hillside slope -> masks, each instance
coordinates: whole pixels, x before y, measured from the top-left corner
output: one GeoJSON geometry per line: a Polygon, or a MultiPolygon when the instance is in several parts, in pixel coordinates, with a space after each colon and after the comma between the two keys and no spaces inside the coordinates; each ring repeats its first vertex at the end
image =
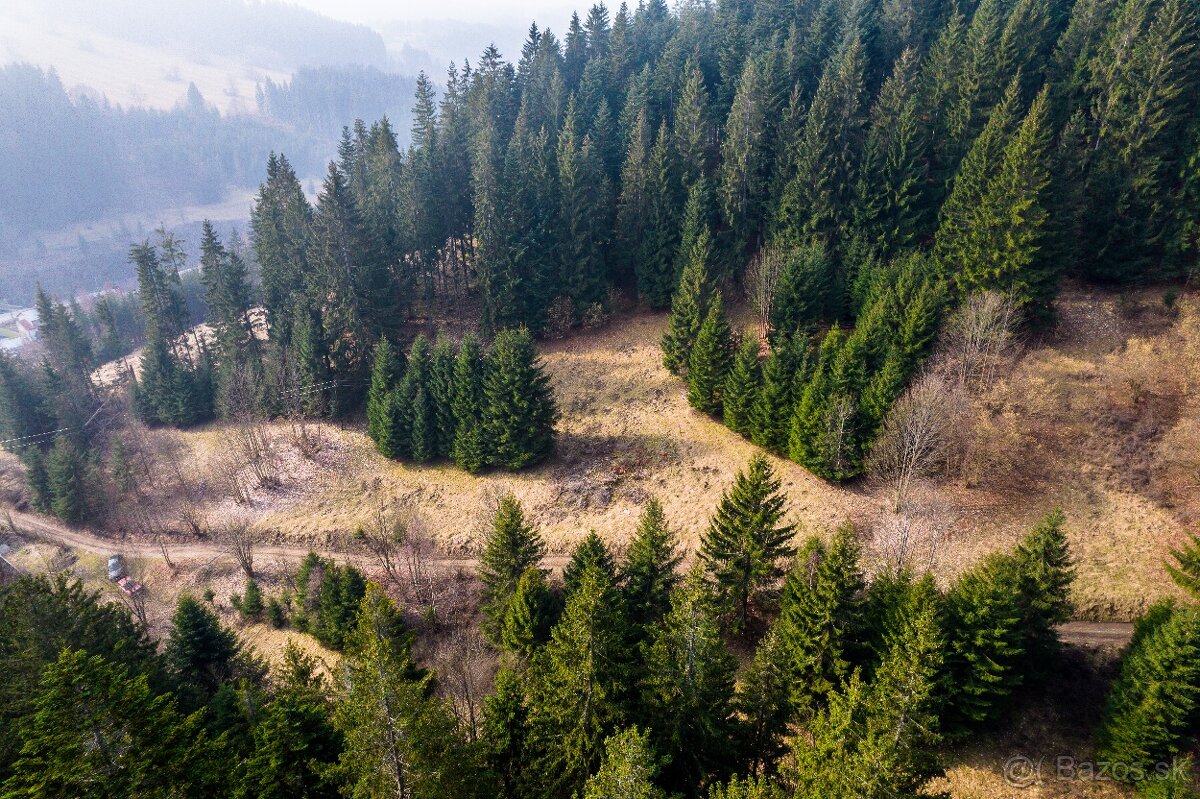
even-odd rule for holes
{"type": "MultiPolygon", "coordinates": [[[[1163,558],[1200,516],[1196,491],[1200,429],[1200,311],[1194,294],[1167,308],[1160,292],[1129,297],[1070,289],[1061,297],[1059,327],[1040,341],[1034,341],[976,402],[971,455],[960,473],[926,485],[904,516],[892,514],[884,491],[867,480],[839,487],[823,482],[792,462],[772,457],[790,500],[790,517],[802,533],[822,533],[851,520],[865,541],[870,564],[896,556],[897,546],[917,565],[929,564],[944,582],[988,552],[1009,547],[1047,511],[1063,506],[1078,568],[1075,597],[1079,617],[1125,620],[1171,589],[1160,566],[1163,558]]],[[[166,527],[180,527],[186,504],[212,527],[233,516],[251,520],[267,540],[324,544],[350,535],[383,507],[413,517],[449,556],[475,552],[497,497],[511,491],[521,500],[555,552],[563,553],[592,528],[618,549],[634,529],[641,504],[653,494],[663,502],[669,519],[692,551],[722,493],[758,448],[688,407],[682,384],[661,367],[658,345],[665,319],[641,313],[615,320],[606,328],[541,347],[562,410],[558,451],[549,463],[520,474],[488,473],[475,478],[449,465],[420,466],[386,461],[376,453],[359,425],[320,426],[321,450],[309,459],[297,453],[294,428],[284,422],[266,426],[278,488],[247,490],[249,503],[235,504],[227,487],[234,428],[218,424],[193,433],[151,433],[155,447],[188,484],[186,493],[168,481],[141,502],[166,527]]]]}

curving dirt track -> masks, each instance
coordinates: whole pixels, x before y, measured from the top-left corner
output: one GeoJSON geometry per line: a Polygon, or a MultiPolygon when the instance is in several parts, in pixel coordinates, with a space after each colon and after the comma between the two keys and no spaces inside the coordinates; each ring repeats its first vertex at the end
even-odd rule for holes
{"type": "MultiPolygon", "coordinates": [[[[16,535],[98,555],[108,555],[118,552],[126,556],[142,558],[162,558],[162,551],[158,542],[134,537],[111,538],[102,536],[85,529],[70,527],[40,516],[6,509],[0,520],[0,531],[9,527],[16,535]]],[[[301,560],[311,552],[354,562],[369,563],[369,557],[362,553],[344,549],[270,544],[254,546],[255,557],[283,560],[301,560]]],[[[210,560],[229,555],[229,549],[217,541],[176,542],[169,543],[168,549],[172,559],[187,560],[210,560]]],[[[438,557],[432,562],[440,566],[469,568],[477,565],[477,557],[438,557]]],[[[562,568],[570,558],[564,555],[548,555],[543,559],[551,568],[562,568]]]]}
{"type": "MultiPolygon", "coordinates": [[[[4,526],[10,526],[16,534],[103,556],[118,551],[126,555],[146,558],[162,558],[159,543],[131,538],[114,539],[103,537],[83,529],[71,528],[40,516],[14,511],[5,511],[4,526]]],[[[1060,638],[1067,645],[1092,649],[1120,650],[1129,642],[1133,631],[1133,623],[1073,621],[1059,627],[1060,638]]],[[[169,550],[172,557],[182,560],[210,560],[228,555],[228,550],[217,542],[184,542],[171,544],[169,550]]],[[[271,545],[262,545],[255,548],[255,556],[285,560],[301,560],[314,548],[271,545]]],[[[477,564],[476,557],[437,558],[434,563],[448,567],[472,568],[477,564]]],[[[360,553],[316,548],[320,554],[358,562],[368,562],[368,558],[360,553]]],[[[565,555],[548,555],[545,560],[553,568],[560,569],[569,559],[565,555]]]]}

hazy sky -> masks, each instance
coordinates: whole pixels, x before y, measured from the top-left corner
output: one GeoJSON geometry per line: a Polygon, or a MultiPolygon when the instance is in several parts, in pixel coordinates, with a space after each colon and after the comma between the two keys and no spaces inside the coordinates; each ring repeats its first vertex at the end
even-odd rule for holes
{"type": "MultiPolygon", "coordinates": [[[[328,16],[349,21],[367,23],[404,19],[462,19],[493,23],[506,23],[524,27],[531,19],[545,20],[556,26],[574,10],[580,10],[590,6],[592,0],[290,0],[297,4],[320,12],[328,16]]],[[[614,8],[620,4],[617,0],[608,4],[614,8]]]]}

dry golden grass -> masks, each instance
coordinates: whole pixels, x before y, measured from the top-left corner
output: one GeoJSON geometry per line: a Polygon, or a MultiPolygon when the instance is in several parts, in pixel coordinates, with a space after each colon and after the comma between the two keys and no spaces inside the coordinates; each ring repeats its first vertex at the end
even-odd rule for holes
{"type": "MultiPolygon", "coordinates": [[[[1161,568],[1162,559],[1200,515],[1194,484],[1200,479],[1200,415],[1195,388],[1200,382],[1200,313],[1195,296],[1184,297],[1170,313],[1155,293],[1128,299],[1069,290],[1061,301],[1061,324],[1054,335],[1032,345],[981,397],[970,478],[924,487],[913,524],[918,560],[926,558],[944,583],[989,552],[1010,547],[1047,511],[1062,506],[1078,570],[1074,597],[1081,618],[1126,620],[1172,589],[1161,568]]],[[[250,505],[235,506],[216,481],[219,458],[229,449],[223,425],[178,435],[181,466],[195,477],[210,524],[234,514],[251,519],[267,540],[320,546],[343,539],[368,522],[381,503],[400,514],[414,515],[448,555],[470,555],[479,549],[495,499],[510,491],[519,498],[555,553],[564,553],[591,529],[618,549],[629,539],[646,498],[657,495],[685,544],[693,551],[722,493],[758,448],[687,406],[683,384],[661,368],[658,344],[665,317],[641,313],[623,317],[604,329],[543,345],[542,354],[562,412],[558,450],[549,462],[518,474],[494,472],[472,477],[448,464],[425,466],[390,462],[376,454],[360,426],[321,425],[322,450],[311,461],[296,454],[286,422],[269,426],[282,480],[279,488],[253,491],[250,505]]],[[[789,519],[804,533],[820,533],[850,519],[863,534],[872,564],[899,521],[888,512],[884,494],[866,483],[832,486],[785,459],[772,458],[790,501],[789,519]]]]}
{"type": "MultiPolygon", "coordinates": [[[[380,496],[400,509],[414,509],[447,552],[472,552],[479,546],[482,527],[496,498],[508,492],[515,494],[545,536],[552,551],[565,552],[592,528],[618,548],[633,532],[643,503],[653,494],[663,502],[668,517],[688,545],[694,547],[721,495],[757,448],[688,406],[682,384],[661,367],[658,346],[663,317],[645,314],[631,317],[596,333],[544,346],[542,352],[562,413],[557,454],[548,463],[519,474],[489,473],[473,478],[450,465],[420,466],[392,463],[370,452],[370,443],[361,432],[337,431],[330,436],[347,463],[343,473],[327,476],[310,496],[284,510],[265,514],[258,524],[291,535],[318,537],[352,530],[366,522],[380,496]]],[[[816,532],[849,518],[868,518],[878,503],[856,492],[831,487],[791,462],[773,458],[791,501],[791,520],[816,532]]]]}
{"type": "MultiPolygon", "coordinates": [[[[1127,298],[1068,289],[1061,300],[1061,322],[1054,334],[1034,343],[978,399],[970,474],[921,488],[913,519],[914,540],[943,584],[990,552],[1011,547],[1046,511],[1061,505],[1078,571],[1073,595],[1079,617],[1098,619],[1131,619],[1148,603],[1174,590],[1162,571],[1162,559],[1200,518],[1200,297],[1192,294],[1169,311],[1155,292],[1127,298]]],[[[735,475],[758,449],[689,407],[681,383],[661,368],[658,344],[665,318],[645,313],[623,317],[604,329],[543,345],[542,354],[562,411],[558,451],[549,462],[520,474],[490,473],[474,477],[447,465],[421,466],[389,462],[376,453],[360,426],[319,425],[320,449],[312,459],[299,455],[289,423],[273,423],[267,430],[281,485],[250,491],[250,503],[235,506],[217,479],[222,457],[229,450],[228,426],[217,424],[192,433],[150,433],[193,489],[207,523],[215,527],[233,515],[250,519],[268,543],[329,547],[370,522],[380,503],[401,514],[414,515],[447,555],[472,554],[480,547],[493,504],[502,493],[514,492],[559,556],[593,528],[618,550],[633,532],[643,502],[653,494],[663,502],[669,519],[693,552],[714,507],[735,475]]],[[[1003,778],[1002,765],[1011,755],[1088,758],[1105,682],[1103,666],[1065,679],[1070,697],[1028,696],[1024,710],[992,740],[953,753],[942,787],[957,799],[1127,796],[1111,782],[1053,780],[1052,764],[1031,788],[1010,787],[1003,778]]],[[[882,491],[864,483],[833,487],[788,461],[772,458],[789,499],[789,517],[804,533],[826,531],[849,518],[862,531],[869,565],[884,555],[882,544],[907,522],[890,514],[882,491]]],[[[142,573],[155,598],[152,627],[161,630],[177,596],[214,589],[218,613],[268,660],[275,660],[291,635],[260,625],[242,626],[227,600],[244,582],[229,558],[179,564],[177,573],[151,560],[142,573]]],[[[256,566],[268,596],[281,592],[292,566],[263,558],[256,566]]],[[[72,567],[107,592],[100,562],[81,560],[72,567]]],[[[182,501],[166,479],[149,502],[168,509],[182,501]]],[[[335,657],[301,635],[294,638],[330,667],[335,657]]],[[[27,554],[48,564],[54,551],[27,554]]]]}

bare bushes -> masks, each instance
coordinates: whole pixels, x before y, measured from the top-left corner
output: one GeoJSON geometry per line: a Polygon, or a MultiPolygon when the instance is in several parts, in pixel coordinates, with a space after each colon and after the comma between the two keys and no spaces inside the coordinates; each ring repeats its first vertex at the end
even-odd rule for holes
{"type": "Polygon", "coordinates": [[[222,528],[219,534],[219,538],[229,555],[236,561],[248,580],[254,579],[254,561],[255,535],[247,522],[240,520],[229,520],[222,528]]]}
{"type": "Polygon", "coordinates": [[[1010,369],[1019,349],[1014,330],[1019,318],[1015,304],[1001,295],[989,292],[972,296],[946,321],[933,358],[925,372],[918,376],[890,410],[868,459],[868,475],[889,493],[892,513],[909,513],[912,494],[922,482],[936,478],[949,479],[957,477],[972,482],[983,477],[982,463],[994,461],[991,444],[1000,445],[1001,451],[1011,451],[1003,422],[990,418],[978,401],[1010,369]]]}
{"type": "Polygon", "coordinates": [[[370,521],[356,531],[355,538],[368,553],[375,566],[402,600],[405,607],[415,610],[420,616],[422,622],[437,627],[454,626],[473,614],[475,601],[473,583],[470,577],[443,565],[432,534],[416,512],[394,510],[380,497],[372,511],[370,521]]]}
{"type": "Polygon", "coordinates": [[[903,511],[886,514],[875,522],[871,529],[870,548],[878,572],[907,568],[921,574],[943,564],[947,540],[954,528],[955,514],[945,503],[925,499],[923,490],[918,486],[911,494],[903,511]]]}
{"type": "Polygon", "coordinates": [[[1012,361],[1019,348],[1015,333],[1019,318],[1018,309],[1011,299],[994,292],[984,292],[972,296],[948,319],[941,334],[933,361],[933,369],[964,390],[975,393],[985,390],[993,386],[998,376],[1012,361]]]}
{"type": "Polygon", "coordinates": [[[280,461],[264,425],[254,422],[242,422],[229,427],[222,436],[220,450],[217,456],[218,475],[228,495],[239,505],[249,504],[252,490],[277,488],[280,484],[280,461]]]}
{"type": "Polygon", "coordinates": [[[497,659],[495,652],[485,640],[475,625],[463,624],[439,639],[433,644],[432,659],[438,678],[439,691],[448,699],[460,724],[473,740],[477,737],[483,717],[482,712],[484,699],[491,691],[495,675],[497,659]]]}
{"type": "Polygon", "coordinates": [[[784,250],[769,246],[759,251],[747,266],[744,278],[744,287],[747,300],[753,309],[759,325],[760,337],[765,338],[770,331],[770,320],[775,297],[779,283],[786,261],[784,250]]]}
{"type": "Polygon", "coordinates": [[[905,510],[911,495],[918,482],[946,472],[953,452],[962,448],[955,433],[968,420],[966,396],[938,373],[927,373],[916,380],[893,406],[875,443],[868,462],[868,474],[878,483],[886,488],[891,498],[892,510],[897,513],[905,510]]]}
{"type": "Polygon", "coordinates": [[[323,429],[320,424],[315,424],[302,417],[292,420],[290,430],[291,443],[297,452],[306,460],[315,461],[317,457],[326,447],[326,441],[323,429]]]}

